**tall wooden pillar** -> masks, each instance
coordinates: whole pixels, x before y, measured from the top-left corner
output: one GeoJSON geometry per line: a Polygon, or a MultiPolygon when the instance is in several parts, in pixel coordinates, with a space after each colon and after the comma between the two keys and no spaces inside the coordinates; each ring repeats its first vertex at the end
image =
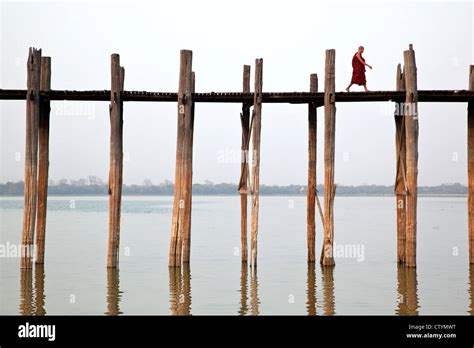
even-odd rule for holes
{"type": "Polygon", "coordinates": [[[259,181],[260,159],[260,147],[261,125],[262,101],[263,75],[263,59],[256,59],[254,97],[254,106],[252,120],[252,199],[251,222],[251,266],[256,267],[257,265],[257,247],[258,225],[259,203],[259,181]]]}
{"type": "MultiPolygon", "coordinates": [[[[242,112],[240,115],[242,131],[241,154],[241,173],[239,183],[239,188],[241,204],[241,254],[242,262],[248,262],[247,221],[247,195],[248,187],[247,182],[249,177],[248,158],[249,158],[248,154],[250,139],[250,104],[245,102],[242,104],[242,112]]],[[[243,93],[250,93],[250,75],[251,67],[248,65],[244,65],[243,72],[243,93]]]]}
{"type": "MultiPolygon", "coordinates": [[[[396,145],[396,177],[394,186],[396,198],[397,224],[397,260],[399,264],[405,262],[406,227],[406,196],[407,192],[406,181],[406,149],[405,126],[405,120],[403,112],[403,103],[397,103],[394,117],[396,129],[395,141],[396,145]]],[[[401,66],[399,63],[397,67],[396,86],[396,91],[405,91],[405,82],[401,66]]]]}
{"type": "Polygon", "coordinates": [[[27,86],[26,109],[26,126],[25,159],[24,198],[24,212],[22,234],[20,268],[32,268],[33,250],[33,244],[35,229],[37,201],[37,178],[38,156],[38,135],[40,111],[40,93],[41,67],[41,51],[30,47],[27,65],[27,86]]]}
{"type": "Polygon", "coordinates": [[[404,72],[406,93],[405,112],[406,152],[406,173],[407,185],[406,208],[406,233],[405,264],[409,267],[416,267],[416,244],[417,222],[417,185],[418,163],[418,110],[417,103],[418,99],[417,86],[417,73],[416,68],[415,53],[411,44],[409,50],[404,51],[404,72]]]}
{"type": "MultiPolygon", "coordinates": [[[[317,181],[316,179],[317,157],[317,107],[315,103],[309,103],[308,108],[308,178],[307,201],[307,258],[308,262],[315,262],[315,241],[316,237],[315,214],[315,201],[317,181]]],[[[316,93],[318,90],[318,79],[317,74],[312,74],[310,77],[310,93],[316,93]]]]}
{"type": "MultiPolygon", "coordinates": [[[[186,136],[188,140],[186,151],[186,159],[185,166],[186,170],[185,179],[185,195],[184,224],[183,253],[183,263],[190,263],[191,233],[191,222],[192,200],[192,185],[193,163],[193,142],[194,122],[195,102],[191,99],[191,109],[189,125],[186,136]]],[[[195,93],[195,73],[192,71],[191,78],[191,93],[195,93]]]]}
{"type": "Polygon", "coordinates": [[[185,237],[185,226],[186,216],[191,213],[190,208],[191,201],[189,196],[191,191],[189,185],[191,178],[190,173],[192,173],[192,143],[191,139],[193,122],[192,121],[192,111],[193,107],[192,94],[192,51],[186,50],[181,50],[180,55],[180,70],[178,96],[178,114],[177,137],[176,163],[174,189],[174,199],[171,236],[170,242],[169,263],[169,267],[180,267],[183,250],[183,240],[185,237]]]}
{"type": "MultiPolygon", "coordinates": [[[[49,163],[49,142],[50,104],[50,100],[40,100],[39,128],[38,183],[37,221],[36,235],[36,241],[37,253],[36,264],[44,264],[45,244],[46,220],[47,206],[48,179],[49,163]]],[[[41,74],[40,89],[43,91],[49,91],[51,88],[51,57],[42,57],[41,64],[41,74]]]]}
{"type": "Polygon", "coordinates": [[[124,68],[120,66],[120,59],[118,54],[112,54],[111,59],[111,87],[110,122],[111,129],[110,138],[110,159],[109,182],[109,232],[108,247],[107,268],[116,268],[119,264],[120,223],[123,175],[123,103],[121,94],[124,89],[124,68]]]}
{"type": "Polygon", "coordinates": [[[333,215],[334,201],[336,187],[334,183],[335,159],[335,132],[336,118],[335,95],[335,49],[326,50],[325,75],[324,106],[325,118],[324,160],[325,161],[324,182],[324,238],[321,259],[321,264],[325,266],[331,266],[335,265],[333,254],[334,232],[334,217],[333,215]]]}
{"type": "MultiPolygon", "coordinates": [[[[469,260],[470,264],[474,264],[474,102],[469,102],[468,105],[468,152],[467,150],[468,156],[468,226],[469,260]]],[[[474,65],[470,65],[469,86],[469,90],[474,90],[474,65]]]]}

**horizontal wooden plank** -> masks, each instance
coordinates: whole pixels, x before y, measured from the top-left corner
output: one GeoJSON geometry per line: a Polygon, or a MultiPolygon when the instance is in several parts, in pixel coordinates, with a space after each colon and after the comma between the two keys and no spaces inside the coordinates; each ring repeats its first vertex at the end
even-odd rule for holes
{"type": "MultiPolygon", "coordinates": [[[[397,91],[371,91],[369,92],[335,92],[335,98],[336,102],[375,102],[392,101],[403,102],[406,93],[397,91]]],[[[40,96],[47,100],[94,101],[110,101],[110,90],[90,90],[86,91],[66,90],[52,90],[50,91],[41,91],[40,96]]],[[[324,93],[294,92],[263,92],[262,97],[262,103],[284,103],[305,104],[313,102],[319,106],[323,104],[324,93]]],[[[418,93],[418,102],[465,102],[474,101],[474,91],[464,90],[420,90],[418,93]]],[[[193,93],[193,99],[196,102],[215,103],[253,103],[254,93],[230,92],[211,92],[209,93],[193,93]]],[[[129,91],[124,91],[122,95],[122,100],[126,102],[137,102],[141,101],[158,102],[177,102],[177,93],[169,92],[129,91]]],[[[0,89],[0,100],[26,100],[26,90],[0,89]]]]}

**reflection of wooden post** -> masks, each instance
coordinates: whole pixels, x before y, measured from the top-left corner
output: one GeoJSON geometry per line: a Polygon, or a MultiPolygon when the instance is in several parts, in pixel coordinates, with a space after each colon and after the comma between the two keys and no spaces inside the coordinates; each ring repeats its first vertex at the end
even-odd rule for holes
{"type": "MultiPolygon", "coordinates": [[[[396,140],[396,179],[394,187],[395,188],[397,213],[397,259],[399,263],[405,262],[405,256],[406,232],[405,227],[406,221],[406,195],[407,191],[406,184],[406,149],[405,126],[405,118],[403,114],[403,103],[397,103],[395,112],[396,140]]],[[[405,89],[404,78],[400,63],[397,67],[396,88],[397,91],[404,91],[405,89]]]]}
{"type": "Polygon", "coordinates": [[[396,312],[397,315],[407,316],[408,315],[418,315],[418,311],[419,305],[418,306],[417,283],[417,279],[416,268],[406,267],[399,265],[397,270],[398,274],[398,295],[397,302],[398,304],[396,312]]]}
{"type": "Polygon", "coordinates": [[[182,268],[180,267],[170,267],[169,270],[170,282],[169,280],[170,292],[170,307],[172,315],[191,315],[191,297],[190,274],[190,268],[188,263],[184,263],[182,268]]]}
{"type": "Polygon", "coordinates": [[[307,304],[306,302],[307,308],[307,314],[312,316],[316,315],[316,281],[315,268],[315,264],[314,262],[310,262],[307,266],[307,304]]]}
{"type": "Polygon", "coordinates": [[[259,203],[259,180],[260,158],[260,147],[261,125],[262,101],[263,73],[263,59],[256,59],[255,83],[254,94],[254,107],[252,121],[252,191],[252,199],[251,222],[251,265],[255,267],[257,266],[257,247],[258,225],[259,203]]]}
{"type": "Polygon", "coordinates": [[[404,72],[406,92],[405,119],[406,143],[406,167],[407,186],[406,209],[406,235],[405,262],[408,267],[416,267],[416,243],[417,221],[417,185],[418,163],[418,116],[417,103],[418,99],[417,86],[417,75],[415,58],[415,54],[411,44],[409,50],[404,51],[404,72]]]}
{"type": "Polygon", "coordinates": [[[470,299],[469,312],[471,316],[474,316],[474,267],[471,263],[469,266],[469,295],[470,299]]]}
{"type": "Polygon", "coordinates": [[[248,312],[248,297],[247,293],[248,273],[248,268],[246,264],[247,263],[242,263],[241,268],[240,290],[241,295],[239,315],[246,315],[248,312]]]}
{"type": "MultiPolygon", "coordinates": [[[[316,235],[315,226],[315,202],[317,179],[316,181],[317,141],[317,108],[315,103],[309,103],[308,108],[308,179],[307,202],[307,244],[308,254],[307,256],[308,262],[315,262],[315,233],[316,235]]],[[[310,93],[316,93],[318,90],[318,81],[317,74],[312,74],[310,77],[310,93]]]]}
{"type": "Polygon", "coordinates": [[[256,267],[251,269],[250,278],[250,295],[251,315],[255,316],[259,314],[259,306],[260,302],[258,292],[258,282],[257,271],[256,267]]]}
{"type": "Polygon", "coordinates": [[[323,289],[324,307],[323,305],[324,311],[324,315],[335,315],[335,305],[334,288],[334,284],[333,267],[322,267],[322,277],[323,289]]]}
{"type": "Polygon", "coordinates": [[[45,278],[44,269],[44,264],[36,264],[34,271],[35,275],[34,276],[35,300],[35,311],[34,315],[38,316],[42,316],[46,315],[45,306],[44,283],[45,278]]]}
{"type": "Polygon", "coordinates": [[[120,280],[119,269],[115,268],[108,268],[107,271],[107,312],[104,314],[111,316],[115,316],[121,314],[120,307],[121,292],[120,291],[120,280]]]}
{"type": "Polygon", "coordinates": [[[20,265],[21,268],[32,268],[33,246],[35,228],[37,201],[37,184],[38,134],[40,110],[40,98],[39,94],[40,90],[41,68],[41,51],[30,47],[27,68],[27,87],[26,110],[26,133],[25,156],[24,201],[24,213],[22,235],[22,245],[20,265]]]}
{"type": "MultiPolygon", "coordinates": [[[[190,263],[191,231],[191,221],[192,199],[192,191],[193,157],[193,143],[194,121],[195,102],[191,99],[191,110],[188,131],[186,137],[188,141],[186,149],[186,159],[185,166],[186,170],[185,179],[185,183],[186,193],[185,198],[184,221],[183,255],[183,263],[190,263]]],[[[191,78],[191,93],[195,93],[195,73],[192,71],[191,78]]]]}
{"type": "Polygon", "coordinates": [[[118,54],[112,54],[111,59],[111,87],[110,122],[111,129],[110,138],[110,159],[109,182],[109,234],[108,247],[107,268],[118,267],[119,263],[120,224],[123,174],[123,103],[121,94],[124,89],[124,68],[120,66],[120,59],[118,54]]]}
{"type": "MultiPolygon", "coordinates": [[[[45,242],[46,216],[47,208],[48,177],[49,157],[49,134],[50,112],[50,100],[42,100],[40,103],[39,126],[38,176],[38,194],[37,217],[36,242],[37,250],[37,255],[36,264],[44,264],[45,242]]],[[[41,61],[41,76],[40,89],[46,91],[51,90],[51,61],[50,57],[43,57],[41,61]]]]}
{"type": "Polygon", "coordinates": [[[324,106],[325,116],[325,132],[324,159],[325,163],[324,194],[324,236],[323,247],[321,257],[321,264],[325,266],[332,266],[335,264],[333,256],[334,228],[334,219],[333,212],[335,192],[336,188],[334,184],[335,156],[335,132],[336,118],[335,95],[335,49],[326,50],[325,77],[324,106]]]}
{"type": "MultiPolygon", "coordinates": [[[[468,175],[468,227],[469,231],[468,235],[469,251],[469,260],[470,264],[474,264],[474,102],[469,102],[468,105],[468,175]]],[[[474,65],[470,65],[469,86],[469,90],[474,90],[474,65]]]]}
{"type": "Polygon", "coordinates": [[[27,268],[20,268],[20,314],[30,316],[32,315],[33,297],[33,290],[32,286],[33,280],[33,271],[31,267],[27,268]]]}
{"type": "MultiPolygon", "coordinates": [[[[240,116],[241,120],[242,134],[241,157],[242,155],[241,164],[241,174],[239,184],[239,188],[241,204],[241,245],[242,253],[241,251],[242,262],[248,262],[247,222],[247,193],[248,187],[247,182],[249,174],[248,161],[248,153],[250,138],[250,105],[247,103],[243,103],[242,108],[242,112],[240,116]]],[[[250,93],[250,66],[244,64],[243,75],[243,93],[250,93]]]]}
{"type": "Polygon", "coordinates": [[[169,262],[169,267],[180,267],[183,250],[183,242],[185,231],[185,216],[190,213],[190,201],[188,197],[190,193],[189,187],[190,173],[188,169],[191,165],[191,160],[192,156],[188,155],[191,143],[192,109],[192,51],[186,50],[181,50],[180,55],[180,70],[178,96],[178,114],[177,137],[176,163],[174,189],[174,199],[170,245],[169,262]]]}

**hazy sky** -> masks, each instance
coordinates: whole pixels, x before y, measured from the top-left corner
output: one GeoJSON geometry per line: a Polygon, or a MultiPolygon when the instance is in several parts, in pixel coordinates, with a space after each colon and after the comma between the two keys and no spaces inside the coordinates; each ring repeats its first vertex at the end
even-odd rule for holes
{"type": "MultiPolygon", "coordinates": [[[[396,65],[403,61],[403,52],[412,42],[416,53],[419,89],[467,89],[469,64],[474,64],[474,6],[472,1],[252,1],[125,1],[121,2],[91,1],[0,1],[0,88],[25,88],[28,46],[42,48],[44,56],[52,56],[52,89],[110,89],[110,55],[118,52],[125,70],[125,89],[130,90],[177,91],[180,49],[193,49],[193,69],[196,73],[196,88],[198,92],[242,90],[242,64],[252,64],[252,77],[255,58],[264,59],[263,91],[308,91],[310,73],[318,73],[322,89],[325,49],[336,48],[336,90],[343,90],[351,78],[351,59],[358,46],[365,45],[365,59],[375,68],[367,72],[368,88],[374,90],[394,90],[396,65]]],[[[354,185],[365,183],[390,184],[394,183],[395,161],[393,106],[387,103],[339,103],[337,107],[336,142],[336,183],[354,185]]],[[[107,179],[109,162],[109,118],[107,102],[52,102],[50,152],[50,179],[57,180],[64,177],[75,179],[92,175],[107,179]]],[[[140,183],[147,178],[158,184],[165,179],[174,180],[177,111],[175,103],[141,103],[124,104],[124,184],[140,183]]],[[[419,185],[467,181],[466,150],[466,104],[439,104],[420,104],[419,137],[419,185]]],[[[262,114],[261,159],[261,184],[305,184],[307,180],[307,105],[264,104],[262,114]]],[[[194,181],[237,182],[240,174],[240,151],[241,133],[238,104],[196,104],[194,151],[194,181]]],[[[22,180],[24,171],[25,101],[0,101],[0,182],[22,180]]],[[[318,183],[323,183],[323,110],[318,110],[318,183]]]]}

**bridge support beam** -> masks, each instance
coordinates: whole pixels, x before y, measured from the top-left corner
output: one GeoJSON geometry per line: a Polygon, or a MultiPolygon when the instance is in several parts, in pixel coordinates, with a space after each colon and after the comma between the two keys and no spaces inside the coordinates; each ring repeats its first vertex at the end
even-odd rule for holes
{"type": "MultiPolygon", "coordinates": [[[[403,112],[403,103],[397,103],[396,105],[394,117],[396,130],[395,140],[396,148],[396,176],[394,188],[396,197],[397,225],[397,263],[405,263],[406,226],[406,196],[407,192],[406,173],[406,149],[405,126],[405,118],[403,112]]],[[[396,91],[405,91],[405,81],[400,63],[397,67],[396,84],[396,91]]]]}
{"type": "MultiPolygon", "coordinates": [[[[307,201],[307,260],[312,263],[315,262],[315,248],[316,230],[315,211],[316,209],[315,204],[317,180],[316,179],[317,157],[317,107],[315,103],[309,103],[308,106],[308,178],[307,201]]],[[[310,77],[310,93],[316,93],[318,90],[318,79],[317,74],[312,74],[310,77]]]]}
{"type": "Polygon", "coordinates": [[[124,68],[120,66],[120,59],[118,54],[112,54],[111,59],[111,87],[110,104],[109,108],[110,112],[110,125],[111,129],[110,136],[110,161],[108,191],[109,195],[109,230],[108,245],[107,268],[117,268],[119,264],[120,224],[123,175],[123,106],[122,93],[124,89],[124,76],[125,72],[124,68]]]}
{"type": "Polygon", "coordinates": [[[40,111],[40,93],[41,67],[41,49],[30,48],[27,66],[27,85],[26,108],[26,131],[25,154],[24,203],[24,212],[22,234],[20,268],[32,268],[32,264],[34,249],[33,243],[35,231],[37,200],[37,194],[38,190],[37,183],[38,153],[38,135],[40,111]]]}
{"type": "Polygon", "coordinates": [[[407,267],[416,267],[417,217],[417,185],[418,163],[418,109],[417,104],[418,100],[417,89],[417,74],[415,57],[415,53],[411,44],[408,50],[404,51],[404,73],[406,93],[406,100],[404,108],[405,114],[406,150],[406,178],[407,184],[406,207],[406,232],[405,263],[407,267]]]}
{"type": "MultiPolygon", "coordinates": [[[[468,148],[468,220],[468,226],[469,260],[470,264],[474,264],[474,102],[468,102],[468,142],[467,140],[468,148]]],[[[474,65],[470,65],[469,84],[469,90],[474,91],[474,65]]]]}
{"type": "MultiPolygon", "coordinates": [[[[40,100],[39,130],[38,170],[38,191],[36,241],[37,253],[36,264],[44,264],[45,244],[46,223],[47,207],[48,179],[49,173],[49,146],[50,100],[40,100]]],[[[41,62],[41,74],[40,89],[46,91],[51,89],[51,57],[42,57],[41,62]]]]}
{"type": "Polygon", "coordinates": [[[335,266],[333,255],[334,229],[334,217],[333,213],[334,207],[334,200],[336,188],[334,182],[335,160],[335,132],[336,118],[335,95],[335,49],[326,50],[325,75],[324,98],[325,126],[324,153],[325,168],[324,173],[324,236],[322,252],[320,261],[323,266],[335,266]]]}
{"type": "Polygon", "coordinates": [[[256,59],[255,74],[254,101],[254,106],[252,120],[252,186],[251,184],[252,192],[251,228],[251,266],[256,267],[257,265],[257,247],[258,225],[259,203],[259,182],[260,160],[260,147],[261,125],[262,101],[263,75],[263,59],[256,59]]]}
{"type": "Polygon", "coordinates": [[[176,163],[174,187],[174,198],[172,222],[169,256],[169,267],[181,267],[181,263],[184,244],[187,244],[184,258],[185,262],[189,262],[190,248],[191,206],[192,174],[192,160],[193,128],[194,124],[193,117],[193,112],[194,106],[192,98],[193,86],[192,59],[192,51],[186,50],[181,50],[180,55],[180,68],[178,98],[178,114],[177,137],[176,163]]]}
{"type": "MultiPolygon", "coordinates": [[[[244,264],[248,261],[248,251],[247,228],[247,199],[249,174],[248,161],[248,154],[250,138],[250,103],[243,103],[242,108],[242,112],[240,115],[242,131],[241,154],[241,172],[238,189],[240,193],[241,207],[241,259],[244,264]]],[[[243,93],[250,93],[250,77],[251,67],[248,65],[244,65],[243,72],[243,93]]]]}

